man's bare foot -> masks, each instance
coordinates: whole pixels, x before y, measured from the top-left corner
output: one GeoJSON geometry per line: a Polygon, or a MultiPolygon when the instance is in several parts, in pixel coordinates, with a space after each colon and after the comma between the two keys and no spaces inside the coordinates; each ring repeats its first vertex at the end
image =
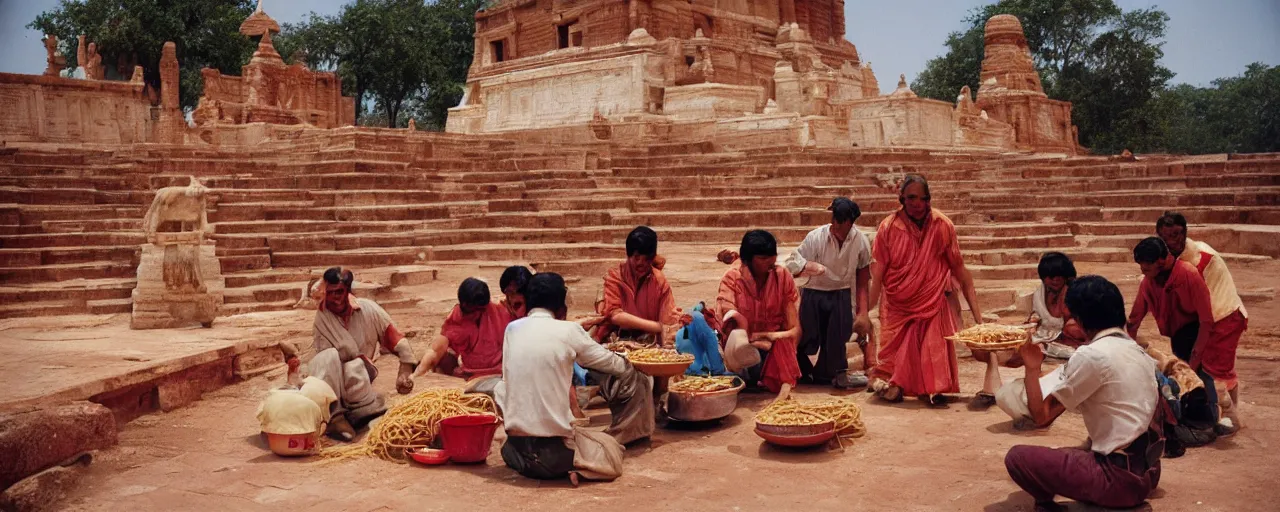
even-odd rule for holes
{"type": "Polygon", "coordinates": [[[326,434],[333,439],[345,442],[349,442],[353,440],[355,436],[355,430],[343,414],[337,414],[332,417],[327,427],[326,434]]]}
{"type": "Polygon", "coordinates": [[[576,488],[580,485],[579,476],[576,471],[570,471],[569,474],[569,479],[572,486],[576,488]]]}

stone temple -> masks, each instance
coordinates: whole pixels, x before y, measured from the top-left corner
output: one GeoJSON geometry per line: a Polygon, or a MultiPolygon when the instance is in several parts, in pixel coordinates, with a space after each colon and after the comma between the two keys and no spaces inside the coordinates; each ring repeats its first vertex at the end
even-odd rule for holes
{"type": "MultiPolygon", "coordinates": [[[[24,365],[0,386],[0,413],[83,399],[110,409],[119,421],[188,404],[209,390],[281,367],[280,335],[228,336],[221,330],[272,321],[309,340],[312,286],[325,267],[355,267],[358,295],[375,299],[400,319],[436,316],[443,302],[422,299],[423,290],[453,292],[456,281],[434,281],[442,269],[493,269],[517,263],[565,274],[589,305],[592,285],[623,255],[623,237],[637,224],[654,227],[664,244],[712,260],[719,248],[735,246],[748,228],[769,229],[788,251],[813,227],[829,222],[831,197],[850,196],[861,205],[860,228],[869,234],[899,206],[894,186],[904,173],[924,173],[931,182],[934,206],[952,217],[984,311],[1025,318],[1042,252],[1064,250],[1083,268],[1132,263],[1132,249],[1166,208],[1186,213],[1195,237],[1216,247],[1236,269],[1280,258],[1280,154],[1094,156],[1079,146],[1069,104],[1044,95],[1017,18],[997,15],[987,23],[980,90],[959,90],[955,102],[919,98],[901,77],[896,91],[884,96],[867,57],[847,40],[841,0],[614,0],[589,2],[506,0],[476,14],[475,54],[462,103],[449,111],[446,133],[354,126],[354,101],[341,95],[337,75],[284,63],[270,41],[278,26],[261,8],[240,27],[245,37],[258,38],[257,52],[237,77],[206,69],[204,94],[188,122],[178,104],[180,49],[164,45],[159,90],[140,81],[107,81],[100,72],[59,72],[56,44],[46,45],[51,74],[0,74],[0,317],[13,328],[51,316],[125,329],[107,342],[73,337],[58,346],[110,364],[84,371],[32,370],[64,364],[42,343],[4,342],[5,354],[24,365]],[[129,331],[129,318],[137,313],[139,327],[178,327],[129,331]]],[[[1238,281],[1251,310],[1270,299],[1272,284],[1238,281]]],[[[78,453],[49,452],[37,470],[78,453]]]]}
{"type": "Polygon", "coordinates": [[[617,135],[627,137],[711,138],[729,147],[754,145],[766,141],[822,148],[908,146],[1020,149],[1074,154],[1078,149],[1068,103],[1049,100],[1042,91],[1019,21],[1013,16],[997,16],[987,24],[987,51],[976,105],[970,91],[961,90],[956,104],[918,98],[902,79],[896,92],[882,97],[874,71],[845,36],[844,1],[685,2],[664,0],[605,2],[580,5],[548,1],[508,1],[478,13],[474,55],[463,104],[449,112],[448,132],[471,134],[518,132],[547,141],[587,142],[617,135]]]}

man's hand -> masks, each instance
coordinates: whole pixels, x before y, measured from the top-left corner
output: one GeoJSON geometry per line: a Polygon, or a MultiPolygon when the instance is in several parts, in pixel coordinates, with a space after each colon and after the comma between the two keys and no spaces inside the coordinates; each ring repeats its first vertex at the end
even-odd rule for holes
{"type": "Polygon", "coordinates": [[[856,316],[853,326],[853,330],[855,337],[865,336],[869,336],[872,328],[872,323],[867,313],[863,313],[856,316]]]}
{"type": "Polygon", "coordinates": [[[808,261],[801,271],[799,276],[811,277],[825,274],[827,271],[826,267],[819,263],[811,261],[808,261]]]}
{"type": "Polygon", "coordinates": [[[413,376],[414,374],[414,365],[411,363],[401,363],[399,372],[396,381],[396,389],[399,394],[408,394],[413,390],[414,386],[413,376]]]}
{"type": "Polygon", "coordinates": [[[1020,347],[1018,352],[1022,359],[1023,363],[1028,370],[1034,370],[1033,373],[1039,373],[1044,358],[1044,354],[1039,344],[1035,343],[1025,343],[1020,347]]]}
{"type": "Polygon", "coordinates": [[[750,342],[752,346],[761,350],[768,351],[772,349],[776,337],[776,333],[756,333],[751,335],[750,342]]]}

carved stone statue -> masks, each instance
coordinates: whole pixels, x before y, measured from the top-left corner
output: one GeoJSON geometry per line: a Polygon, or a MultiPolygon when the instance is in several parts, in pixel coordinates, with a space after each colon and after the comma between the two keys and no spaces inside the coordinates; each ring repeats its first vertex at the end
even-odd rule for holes
{"type": "Polygon", "coordinates": [[[47,55],[47,67],[43,74],[46,76],[58,76],[62,70],[66,65],[66,59],[59,51],[57,46],[58,42],[57,37],[53,35],[45,35],[44,44],[47,55]]]}
{"type": "Polygon", "coordinates": [[[166,187],[158,190],[144,218],[142,227],[146,236],[137,273],[138,283],[132,294],[133,306],[131,329],[173,328],[195,323],[208,327],[212,325],[224,298],[225,281],[221,273],[213,242],[206,239],[209,229],[206,212],[208,189],[193,177],[187,186],[166,187]]]}

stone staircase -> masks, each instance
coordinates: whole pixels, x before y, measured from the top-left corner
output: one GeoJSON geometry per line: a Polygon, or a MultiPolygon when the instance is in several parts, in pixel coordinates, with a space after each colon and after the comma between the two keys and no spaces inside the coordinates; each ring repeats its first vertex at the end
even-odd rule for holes
{"type": "Polygon", "coordinates": [[[227,284],[225,314],[290,309],[319,270],[334,265],[387,269],[363,285],[366,294],[390,303],[413,300],[396,293],[396,285],[432,279],[432,263],[455,261],[523,261],[544,269],[590,272],[618,259],[624,234],[640,223],[657,228],[663,241],[734,246],[746,229],[768,228],[787,246],[798,242],[809,229],[830,220],[825,208],[833,195],[851,195],[864,210],[859,225],[869,232],[898,206],[895,191],[883,185],[894,176],[916,171],[930,178],[936,206],[955,220],[965,257],[982,284],[984,301],[1008,306],[1010,292],[1035,278],[1035,265],[1042,251],[1063,250],[1082,263],[1129,262],[1132,244],[1153,232],[1154,219],[1165,209],[1180,209],[1195,225],[1195,234],[1239,262],[1280,257],[1274,236],[1280,229],[1280,155],[1184,157],[1151,156],[1132,163],[1103,158],[896,149],[799,151],[781,147],[729,152],[702,141],[629,147],[604,144],[568,146],[522,144],[498,138],[355,128],[309,132],[247,148],[220,149],[143,145],[107,150],[31,147],[0,150],[0,317],[128,312],[141,243],[140,221],[157,188],[185,184],[192,175],[212,190],[209,215],[227,284]]]}

